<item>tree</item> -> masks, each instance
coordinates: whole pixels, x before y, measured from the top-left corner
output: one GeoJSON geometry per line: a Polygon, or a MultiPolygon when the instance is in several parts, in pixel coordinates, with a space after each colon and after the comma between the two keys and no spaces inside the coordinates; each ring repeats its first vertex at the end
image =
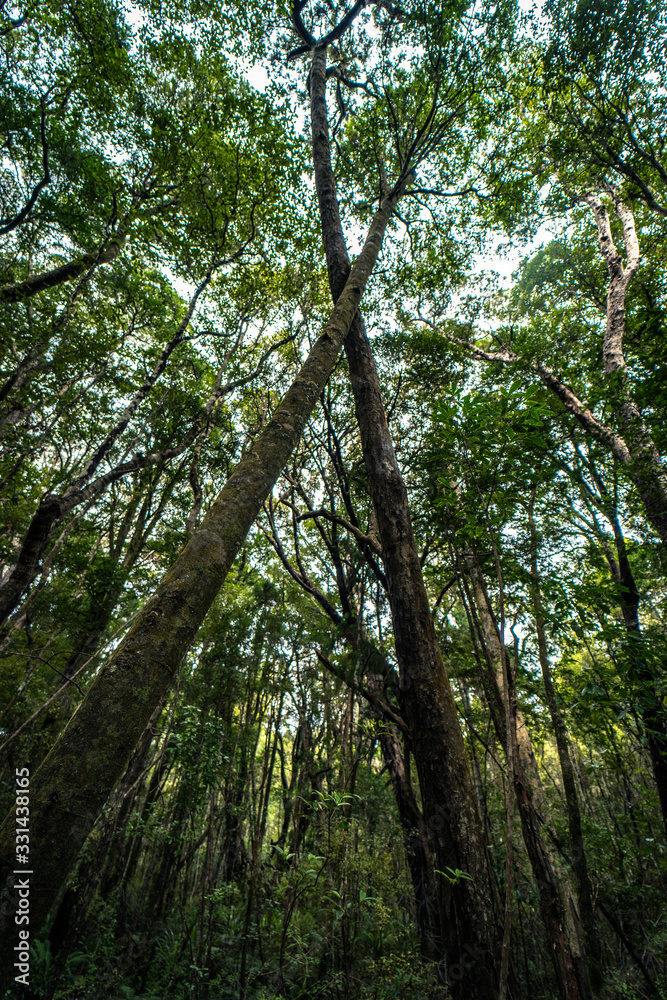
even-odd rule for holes
{"type": "Polygon", "coordinates": [[[660,142],[650,118],[661,115],[659,26],[642,6],[597,9],[595,38],[582,11],[546,9],[540,23],[505,4],[495,8],[302,3],[202,10],[197,2],[126,10],[77,4],[3,9],[6,136],[1,306],[4,337],[1,481],[4,670],[0,678],[5,929],[13,948],[16,767],[30,770],[30,851],[31,926],[30,988],[43,996],[298,997],[571,997],[661,994],[664,866],[660,804],[665,592],[659,505],[665,414],[660,142]],[[506,284],[480,272],[479,254],[521,245],[548,215],[553,229],[506,284]]]}
{"type": "MultiPolygon", "coordinates": [[[[99,811],[125,767],[133,749],[192,641],[278,474],[296,444],[304,422],[322,391],[349,327],[378,254],[384,232],[407,178],[403,176],[385,199],[372,224],[364,248],[348,278],[347,293],[341,297],[286,397],[235,471],[189,543],[99,675],[87,697],[32,781],[31,792],[42,827],[42,849],[35,850],[44,872],[50,871],[45,888],[34,901],[33,918],[38,925],[46,916],[99,811]],[[52,788],[64,780],[60,808],[53,809],[52,788]],[[74,781],[75,760],[82,766],[74,781]]],[[[13,814],[4,823],[5,855],[9,857],[14,836],[13,814]]],[[[9,892],[4,898],[3,919],[7,925],[13,919],[14,903],[9,892]]]]}

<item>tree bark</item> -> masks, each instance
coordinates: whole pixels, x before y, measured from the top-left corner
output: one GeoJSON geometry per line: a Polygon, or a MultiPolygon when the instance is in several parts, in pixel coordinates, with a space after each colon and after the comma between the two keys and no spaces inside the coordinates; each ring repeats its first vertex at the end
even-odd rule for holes
{"type": "MultiPolygon", "coordinates": [[[[274,414],[229,479],[202,522],[110,658],[106,661],[80,706],[30,783],[30,881],[31,895],[30,930],[34,934],[46,918],[104,802],[126,768],[131,753],[179,667],[263,503],[300,438],[304,426],[332,370],[378,256],[386,226],[401,195],[406,178],[402,178],[377,211],[364,246],[328,322],[274,414]]],[[[3,985],[11,981],[16,930],[14,918],[17,907],[14,870],[16,817],[13,808],[0,830],[0,931],[3,985]]]]}
{"type": "MultiPolygon", "coordinates": [[[[406,489],[397,464],[374,363],[361,316],[357,312],[345,345],[369,484],[383,551],[397,652],[401,673],[403,706],[419,776],[425,822],[439,869],[458,868],[472,877],[452,884],[441,876],[440,889],[441,920],[445,931],[443,967],[454,997],[469,1000],[489,1000],[497,991],[498,930],[496,893],[456,707],[437,640],[410,520],[406,489]]],[[[330,285],[334,302],[341,293],[350,267],[342,230],[331,163],[326,105],[326,49],[314,50],[311,73],[311,117],[315,178],[330,285]]]]}

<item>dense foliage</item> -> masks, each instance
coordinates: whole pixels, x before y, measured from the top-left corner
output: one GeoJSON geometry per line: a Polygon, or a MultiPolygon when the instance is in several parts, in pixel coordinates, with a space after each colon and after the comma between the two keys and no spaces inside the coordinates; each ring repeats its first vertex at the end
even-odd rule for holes
{"type": "MultiPolygon", "coordinates": [[[[16,769],[36,773],[95,684],[167,573],[206,529],[204,518],[242,460],[250,460],[332,314],[334,225],[322,209],[327,172],[316,134],[317,53],[325,51],[332,173],[351,257],[391,196],[397,201],[362,306],[414,532],[418,562],[463,737],[482,852],[493,890],[494,963],[500,1000],[667,997],[667,476],[663,456],[667,448],[667,183],[664,9],[639,2],[550,3],[528,13],[511,3],[229,3],[24,0],[0,8],[0,198],[0,649],[0,804],[12,830],[16,769]]],[[[486,960],[470,937],[452,951],[447,928],[459,920],[472,877],[437,838],[455,822],[434,777],[452,742],[425,759],[417,741],[419,676],[406,667],[388,546],[349,352],[339,358],[291,453],[205,618],[124,765],[42,927],[30,927],[30,986],[7,981],[7,997],[261,1000],[461,998],[486,960]]]]}

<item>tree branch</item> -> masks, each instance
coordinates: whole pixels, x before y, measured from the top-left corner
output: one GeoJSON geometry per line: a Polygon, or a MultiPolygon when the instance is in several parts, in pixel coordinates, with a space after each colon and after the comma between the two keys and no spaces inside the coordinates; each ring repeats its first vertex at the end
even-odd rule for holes
{"type": "Polygon", "coordinates": [[[0,235],[4,235],[12,231],[20,225],[29,214],[42,190],[50,183],[51,177],[49,163],[49,147],[46,135],[46,117],[45,100],[43,95],[40,100],[41,111],[40,130],[42,149],[43,178],[35,185],[29,198],[23,209],[15,217],[0,219],[0,235]]]}
{"type": "Polygon", "coordinates": [[[404,720],[399,716],[382,700],[366,687],[358,684],[354,679],[349,677],[340,669],[336,667],[330,659],[323,654],[321,650],[316,649],[316,655],[318,659],[332,674],[341,680],[356,693],[360,694],[369,702],[375,705],[387,719],[396,725],[404,734],[409,735],[409,730],[404,720]]]}

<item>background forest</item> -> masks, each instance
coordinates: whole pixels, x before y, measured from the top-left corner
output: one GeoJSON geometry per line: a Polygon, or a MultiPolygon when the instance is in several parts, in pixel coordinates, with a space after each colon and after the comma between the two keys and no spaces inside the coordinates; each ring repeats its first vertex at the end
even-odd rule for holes
{"type": "Polygon", "coordinates": [[[667,997],[667,471],[667,175],[666,8],[643,0],[551,0],[533,9],[509,0],[347,0],[229,0],[2,0],[0,11],[0,436],[0,737],[1,989],[13,998],[159,998],[163,1000],[418,1000],[617,1000],[667,997]],[[19,851],[30,866],[30,985],[14,980],[19,851]]]}

